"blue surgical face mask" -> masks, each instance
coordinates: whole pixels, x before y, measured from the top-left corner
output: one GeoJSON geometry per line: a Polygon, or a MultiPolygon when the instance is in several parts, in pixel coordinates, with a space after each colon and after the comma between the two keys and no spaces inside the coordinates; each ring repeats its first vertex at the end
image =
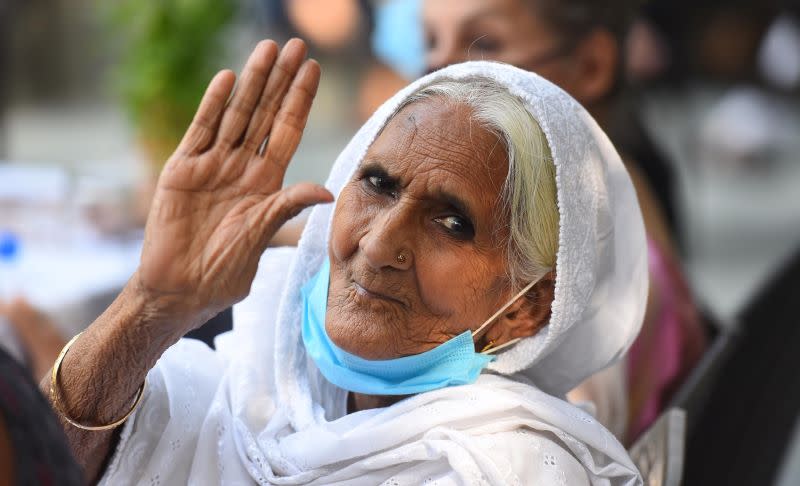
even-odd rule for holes
{"type": "Polygon", "coordinates": [[[330,273],[330,262],[326,259],[320,270],[301,290],[304,306],[302,328],[302,335],[306,350],[326,379],[340,388],[354,392],[375,395],[411,395],[450,386],[469,384],[475,382],[482,369],[495,358],[490,353],[515,343],[516,339],[492,349],[476,353],[473,337],[478,335],[504,311],[531,288],[537,282],[532,282],[474,332],[468,330],[428,351],[415,355],[385,360],[368,360],[352,354],[336,346],[326,333],[325,321],[330,273]]]}

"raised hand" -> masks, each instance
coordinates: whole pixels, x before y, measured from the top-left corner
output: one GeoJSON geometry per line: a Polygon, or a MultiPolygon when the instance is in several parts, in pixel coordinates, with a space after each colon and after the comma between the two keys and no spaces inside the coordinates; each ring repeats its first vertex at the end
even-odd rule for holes
{"type": "Polygon", "coordinates": [[[132,282],[159,311],[182,317],[188,327],[200,325],[210,316],[247,295],[261,255],[274,233],[289,219],[307,206],[333,201],[333,196],[321,186],[303,183],[282,189],[286,168],[299,143],[320,78],[320,67],[314,60],[305,60],[306,48],[302,41],[293,38],[280,52],[274,41],[263,41],[257,46],[247,62],[232,97],[235,75],[230,71],[222,71],[214,77],[183,140],[166,165],[160,177],[147,223],[140,267],[132,282]]]}

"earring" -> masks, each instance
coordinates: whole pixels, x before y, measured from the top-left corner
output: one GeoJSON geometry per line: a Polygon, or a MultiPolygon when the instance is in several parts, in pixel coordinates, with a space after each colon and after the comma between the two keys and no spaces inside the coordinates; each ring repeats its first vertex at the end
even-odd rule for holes
{"type": "Polygon", "coordinates": [[[397,255],[396,260],[398,264],[402,264],[406,262],[406,257],[402,252],[397,255]]]}

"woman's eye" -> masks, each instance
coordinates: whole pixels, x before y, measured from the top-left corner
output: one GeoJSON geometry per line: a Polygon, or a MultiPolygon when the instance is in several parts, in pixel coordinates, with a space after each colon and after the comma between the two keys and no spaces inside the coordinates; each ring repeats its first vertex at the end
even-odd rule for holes
{"type": "Polygon", "coordinates": [[[434,220],[445,228],[448,232],[457,237],[463,239],[471,238],[474,234],[474,230],[471,223],[462,217],[456,216],[446,216],[448,217],[437,218],[434,220]]]}
{"type": "Polygon", "coordinates": [[[394,197],[396,194],[396,182],[389,178],[381,175],[369,175],[365,179],[370,188],[377,193],[390,195],[394,197]]]}
{"type": "Polygon", "coordinates": [[[370,184],[375,188],[379,190],[384,190],[389,189],[389,185],[387,180],[383,177],[379,176],[369,176],[367,179],[370,184]]]}

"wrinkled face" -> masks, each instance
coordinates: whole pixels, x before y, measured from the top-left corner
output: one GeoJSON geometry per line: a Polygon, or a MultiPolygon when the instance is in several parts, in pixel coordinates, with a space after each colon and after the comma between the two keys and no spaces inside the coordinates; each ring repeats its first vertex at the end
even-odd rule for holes
{"type": "Polygon", "coordinates": [[[498,137],[472,121],[470,108],[436,99],[415,102],[400,111],[387,125],[369,149],[351,181],[340,192],[334,217],[330,245],[331,274],[326,321],[326,332],[339,347],[367,359],[388,359],[423,352],[469,329],[475,329],[511,296],[506,275],[506,217],[499,199],[508,169],[505,147],[498,137]]]}
{"type": "Polygon", "coordinates": [[[430,71],[456,63],[471,60],[488,60],[505,62],[527,70],[534,71],[569,91],[574,75],[569,58],[569,48],[536,12],[527,0],[425,0],[423,6],[423,23],[426,39],[426,62],[430,71]]]}

